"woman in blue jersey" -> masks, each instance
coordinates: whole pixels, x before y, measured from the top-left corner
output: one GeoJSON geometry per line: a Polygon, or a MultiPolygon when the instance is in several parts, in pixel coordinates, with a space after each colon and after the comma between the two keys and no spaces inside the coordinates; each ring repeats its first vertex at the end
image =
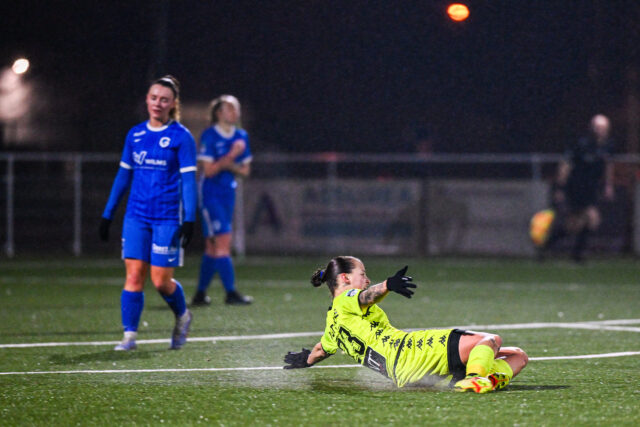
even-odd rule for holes
{"type": "Polygon", "coordinates": [[[406,332],[392,327],[384,311],[377,305],[391,290],[410,299],[416,286],[411,277],[405,276],[408,266],[380,283],[372,286],[362,262],[355,257],[341,256],[331,260],[325,269],[317,269],[310,281],[316,287],[326,283],[334,299],[327,315],[325,333],[312,350],[303,349],[299,352],[289,352],[285,357],[285,369],[309,367],[333,354],[340,349],[359,363],[370,368],[392,380],[398,387],[417,382],[432,384],[451,381],[457,391],[469,391],[483,393],[504,388],[528,363],[527,353],[516,347],[503,347],[501,338],[494,334],[453,329],[437,329],[406,332]]]}
{"type": "Polygon", "coordinates": [[[100,224],[100,236],[103,241],[108,239],[110,225],[116,209],[126,190],[130,190],[122,232],[122,257],[125,263],[126,278],[121,297],[121,309],[124,337],[115,350],[126,351],[135,349],[138,326],[144,304],[143,286],[148,275],[158,291],[168,304],[175,316],[175,325],[171,339],[171,349],[179,349],[185,344],[192,318],[191,312],[187,309],[182,285],[173,278],[175,268],[182,265],[184,248],[192,238],[196,212],[196,151],[195,142],[189,131],[179,123],[179,82],[172,76],[168,75],[153,82],[146,96],[146,103],[149,119],[133,127],[127,135],[118,171],[100,224]]]}
{"type": "Polygon", "coordinates": [[[235,273],[231,258],[232,224],[235,202],[236,176],[248,177],[250,173],[251,154],[247,132],[237,127],[240,117],[240,104],[234,96],[222,95],[212,101],[210,109],[211,119],[211,126],[202,133],[198,157],[198,164],[200,176],[199,191],[203,233],[206,239],[197,291],[192,300],[192,305],[197,306],[209,305],[211,300],[206,291],[215,274],[219,274],[223,286],[226,292],[225,304],[246,305],[252,303],[252,298],[241,294],[235,290],[235,273]]]}

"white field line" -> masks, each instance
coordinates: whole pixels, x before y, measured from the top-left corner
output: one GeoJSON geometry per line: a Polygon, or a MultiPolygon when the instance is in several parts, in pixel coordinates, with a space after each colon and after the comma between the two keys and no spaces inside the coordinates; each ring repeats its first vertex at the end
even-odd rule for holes
{"type": "Polygon", "coordinates": [[[640,355],[640,351],[629,351],[627,352],[604,353],[602,354],[578,355],[570,356],[559,356],[537,357],[530,357],[529,360],[532,361],[565,360],[585,359],[602,358],[608,358],[630,356],[640,355]]]}
{"type": "MultiPolygon", "coordinates": [[[[97,370],[82,370],[48,371],[0,372],[0,376],[15,375],[32,375],[55,374],[112,374],[135,373],[168,373],[211,372],[236,372],[259,371],[270,371],[283,370],[283,366],[273,366],[269,367],[247,367],[225,368],[187,368],[145,369],[97,370]]],[[[584,355],[562,356],[540,357],[532,357],[528,359],[531,361],[569,360],[580,359],[608,358],[640,355],[640,351],[634,351],[632,352],[622,352],[584,355]]],[[[312,367],[314,369],[330,369],[359,368],[364,366],[357,364],[347,364],[343,365],[320,365],[312,367]]]]}
{"type": "MultiPolygon", "coordinates": [[[[48,374],[94,374],[99,373],[103,374],[120,373],[153,373],[176,372],[209,372],[260,371],[283,370],[283,366],[275,366],[273,367],[248,367],[226,368],[179,368],[157,369],[141,369],[103,370],[79,370],[57,371],[39,371],[17,372],[0,372],[0,375],[25,375],[48,374]]],[[[326,365],[314,366],[313,369],[324,368],[349,368],[362,367],[362,365],[354,364],[350,365],[326,365]]]]}
{"type": "Polygon", "coordinates": [[[640,323],[640,319],[620,319],[616,320],[609,320],[591,321],[581,322],[584,323],[588,324],[590,323],[604,325],[623,325],[636,324],[640,323]]]}
{"type": "MultiPolygon", "coordinates": [[[[441,327],[437,327],[432,329],[441,329],[456,328],[468,330],[482,331],[557,328],[601,330],[606,330],[630,332],[640,332],[640,327],[630,327],[612,326],[617,323],[626,324],[640,324],[640,319],[622,319],[616,320],[563,323],[559,322],[543,323],[496,324],[482,325],[472,325],[441,327]]],[[[321,337],[324,332],[304,332],[251,335],[229,336],[194,337],[189,338],[189,342],[210,342],[255,340],[282,339],[302,337],[321,337]]],[[[0,344],[0,349],[5,348],[63,347],[74,346],[99,346],[116,345],[121,341],[91,341],[87,342],[57,342],[0,344]]],[[[156,344],[169,343],[170,339],[150,339],[146,340],[137,340],[137,344],[156,344]]],[[[408,329],[410,331],[419,330],[424,328],[408,329]]]]}

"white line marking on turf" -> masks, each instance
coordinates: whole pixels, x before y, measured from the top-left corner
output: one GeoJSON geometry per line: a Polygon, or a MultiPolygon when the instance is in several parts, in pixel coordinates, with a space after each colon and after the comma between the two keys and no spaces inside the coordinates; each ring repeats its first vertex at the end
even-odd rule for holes
{"type": "MultiPolygon", "coordinates": [[[[296,333],[286,333],[272,334],[252,335],[230,336],[194,337],[189,337],[188,342],[210,342],[214,343],[218,341],[264,340],[269,339],[295,338],[299,337],[322,336],[323,332],[300,332],[296,333]]],[[[0,344],[0,348],[31,348],[36,347],[81,346],[117,345],[121,341],[95,341],[93,342],[60,342],[38,343],[2,344],[0,344]]],[[[171,339],[149,339],[145,340],[135,340],[139,344],[156,344],[169,343],[171,339]]]]}
{"type": "Polygon", "coordinates": [[[584,323],[591,323],[605,325],[623,325],[636,324],[640,323],[640,319],[618,319],[616,320],[607,320],[593,321],[581,322],[584,323]]]}
{"type": "MultiPolygon", "coordinates": [[[[475,325],[461,325],[445,327],[435,327],[429,329],[443,329],[456,328],[470,330],[513,330],[526,329],[557,328],[603,330],[634,332],[640,332],[640,327],[632,327],[612,326],[618,324],[640,324],[640,319],[621,319],[616,320],[581,322],[570,323],[566,322],[503,324],[475,325]]],[[[231,336],[190,337],[188,342],[206,342],[256,340],[277,339],[285,339],[289,338],[322,336],[323,332],[303,332],[231,336]]],[[[0,344],[0,349],[5,348],[63,347],[74,346],[90,346],[117,345],[121,341],[91,341],[87,342],[57,342],[0,344]]],[[[169,343],[170,339],[149,339],[145,340],[137,340],[137,344],[158,344],[169,343]]],[[[424,328],[413,328],[406,331],[420,330],[424,328]]]]}
{"type": "MultiPolygon", "coordinates": [[[[248,367],[226,368],[179,368],[157,369],[136,369],[108,370],[78,370],[56,371],[38,371],[16,372],[0,372],[0,375],[30,375],[53,374],[101,374],[124,373],[153,373],[176,372],[223,372],[246,371],[260,371],[283,370],[283,366],[277,366],[273,367],[248,367]]],[[[342,368],[352,368],[361,367],[364,365],[352,364],[345,365],[328,365],[314,366],[313,369],[342,368]]]]}
{"type": "MultiPolygon", "coordinates": [[[[201,372],[235,372],[258,371],[268,371],[283,370],[283,366],[273,366],[269,367],[247,367],[225,368],[178,368],[156,369],[132,369],[110,370],[82,370],[48,371],[0,372],[0,375],[33,375],[56,374],[111,374],[134,373],[167,373],[171,372],[176,373],[201,372]]],[[[597,354],[565,356],[535,357],[528,358],[531,361],[567,360],[578,359],[609,358],[640,355],[640,351],[624,352],[597,354]]],[[[364,366],[357,364],[347,364],[343,365],[324,365],[314,366],[313,369],[326,369],[359,368],[364,366]]]]}
{"type": "Polygon", "coordinates": [[[598,358],[605,358],[620,357],[629,356],[640,355],[640,351],[630,351],[628,352],[607,353],[601,354],[580,355],[568,356],[559,356],[537,357],[532,357],[528,360],[536,361],[559,360],[589,359],[598,358]]]}

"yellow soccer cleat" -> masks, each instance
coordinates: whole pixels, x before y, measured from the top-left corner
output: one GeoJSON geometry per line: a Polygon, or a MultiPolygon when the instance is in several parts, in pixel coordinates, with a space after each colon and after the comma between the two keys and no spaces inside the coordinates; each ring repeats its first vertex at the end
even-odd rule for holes
{"type": "Polygon", "coordinates": [[[508,385],[510,381],[510,377],[506,374],[502,373],[493,373],[488,376],[488,379],[492,382],[493,386],[493,390],[500,390],[504,388],[508,385]]]}
{"type": "Polygon", "coordinates": [[[464,379],[457,382],[454,387],[455,391],[459,392],[463,392],[472,391],[476,393],[486,393],[492,391],[494,388],[494,384],[489,378],[477,376],[469,376],[464,379]]]}

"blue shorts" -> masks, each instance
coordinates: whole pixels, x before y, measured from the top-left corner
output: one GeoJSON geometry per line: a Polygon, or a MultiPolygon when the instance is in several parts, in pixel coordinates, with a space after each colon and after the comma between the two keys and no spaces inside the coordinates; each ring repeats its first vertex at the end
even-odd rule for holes
{"type": "Polygon", "coordinates": [[[165,267],[179,267],[183,265],[183,250],[180,246],[179,237],[180,224],[152,224],[125,216],[122,234],[122,259],[128,258],[141,260],[154,266],[165,267]]]}
{"type": "Polygon", "coordinates": [[[230,192],[226,194],[219,194],[211,195],[202,203],[201,212],[203,235],[208,238],[216,235],[230,233],[232,229],[233,214],[235,203],[235,192],[230,192]]]}

